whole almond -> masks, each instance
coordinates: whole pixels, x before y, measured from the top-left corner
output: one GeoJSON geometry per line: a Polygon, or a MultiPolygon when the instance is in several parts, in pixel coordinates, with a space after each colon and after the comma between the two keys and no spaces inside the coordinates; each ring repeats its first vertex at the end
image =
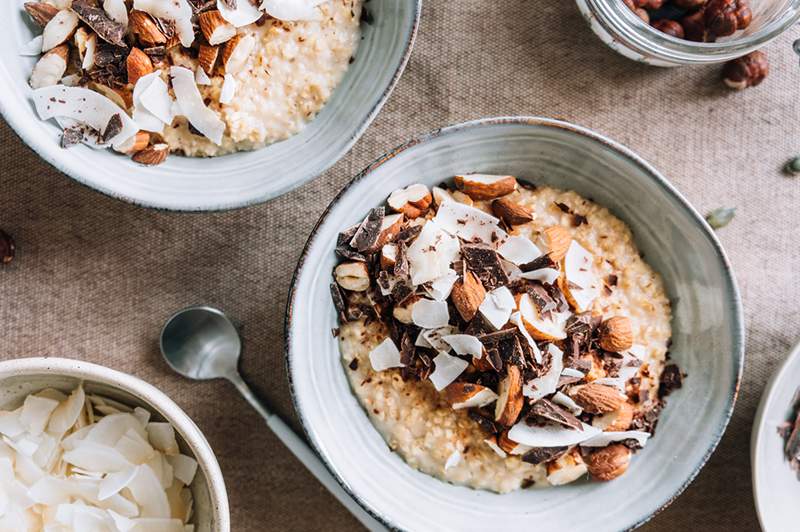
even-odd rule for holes
{"type": "Polygon", "coordinates": [[[131,33],[137,36],[142,43],[149,46],[162,45],[167,43],[167,38],[149,14],[145,12],[136,10],[132,10],[129,14],[129,26],[131,33]]]}
{"type": "Polygon", "coordinates": [[[600,449],[589,454],[585,459],[590,474],[598,480],[605,481],[610,481],[620,476],[626,472],[631,458],[631,450],[622,444],[616,443],[600,449]]]}
{"type": "Polygon", "coordinates": [[[495,421],[501,425],[506,426],[511,426],[516,422],[524,403],[524,399],[522,393],[522,380],[521,371],[517,365],[509,365],[507,368],[507,374],[500,382],[498,389],[498,398],[495,405],[495,421]]]}
{"type": "Polygon", "coordinates": [[[42,27],[46,26],[49,21],[59,12],[59,9],[45,2],[26,2],[23,7],[36,24],[42,27]]]}
{"type": "Polygon", "coordinates": [[[521,225],[533,221],[533,216],[531,210],[526,207],[515,202],[507,197],[503,197],[494,200],[492,203],[492,209],[495,215],[504,221],[508,226],[521,225]]]}
{"type": "Polygon", "coordinates": [[[169,150],[169,146],[166,144],[156,144],[138,152],[132,156],[132,160],[140,164],[148,166],[155,166],[164,162],[168,156],[169,150]]]}
{"type": "Polygon", "coordinates": [[[133,47],[127,58],[126,62],[128,81],[130,84],[135,85],[140,78],[154,72],[154,68],[150,57],[139,48],[133,47]]]}
{"type": "Polygon", "coordinates": [[[576,387],[572,393],[572,397],[586,412],[594,414],[603,414],[617,410],[625,400],[625,399],[615,387],[592,383],[576,387]]]}
{"type": "Polygon", "coordinates": [[[485,290],[480,280],[470,271],[466,271],[463,280],[456,281],[453,286],[451,292],[451,299],[458,312],[465,321],[469,322],[474,318],[478,310],[486,295],[485,290]]]}
{"type": "Polygon", "coordinates": [[[119,145],[114,146],[114,150],[128,155],[132,155],[141,151],[148,147],[150,140],[150,134],[145,131],[139,131],[131,138],[119,145]]]}
{"type": "Polygon", "coordinates": [[[621,352],[631,348],[633,344],[633,338],[631,322],[628,317],[620,316],[614,316],[604,321],[599,328],[599,344],[602,349],[613,352],[621,352]]]}
{"type": "Polygon", "coordinates": [[[454,181],[460,190],[474,200],[485,200],[494,199],[509,194],[515,190],[517,186],[517,181],[513,176],[473,174],[455,176],[454,181]]]}
{"type": "Polygon", "coordinates": [[[559,262],[564,258],[572,241],[572,237],[568,230],[561,226],[555,225],[546,228],[543,232],[543,239],[548,251],[548,255],[552,261],[559,262]]]}

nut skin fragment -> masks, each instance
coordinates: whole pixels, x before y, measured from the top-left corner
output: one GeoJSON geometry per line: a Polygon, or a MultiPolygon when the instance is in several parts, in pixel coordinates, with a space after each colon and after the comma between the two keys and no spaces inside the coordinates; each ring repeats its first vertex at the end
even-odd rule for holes
{"type": "Polygon", "coordinates": [[[614,316],[604,321],[599,328],[599,343],[600,347],[607,351],[616,352],[621,352],[629,349],[633,344],[633,338],[631,322],[629,318],[624,316],[614,316]]]}
{"type": "Polygon", "coordinates": [[[140,78],[154,72],[154,68],[151,60],[148,55],[144,53],[141,49],[133,47],[126,61],[128,80],[130,84],[135,85],[140,78]]]}
{"type": "Polygon", "coordinates": [[[614,411],[620,408],[625,399],[616,388],[600,384],[590,383],[575,388],[571,393],[573,399],[587,412],[593,414],[603,414],[614,411]]]}
{"type": "Polygon", "coordinates": [[[367,290],[370,285],[369,273],[367,266],[364,262],[355,261],[341,263],[337,266],[334,271],[335,278],[340,287],[349,291],[360,292],[367,290]]]}
{"type": "Polygon", "coordinates": [[[146,166],[155,166],[163,163],[166,159],[169,153],[169,146],[166,144],[156,144],[138,152],[131,157],[133,161],[146,166]]]}
{"type": "Polygon", "coordinates": [[[12,237],[7,233],[0,229],[0,264],[8,264],[12,262],[15,256],[16,246],[12,237]]]}
{"type": "Polygon", "coordinates": [[[548,251],[548,255],[552,261],[557,263],[563,260],[567,252],[572,241],[572,237],[568,230],[558,225],[547,227],[543,232],[543,236],[544,242],[548,251]]]}
{"type": "Polygon", "coordinates": [[[626,472],[629,465],[632,453],[630,449],[619,443],[615,443],[591,453],[585,459],[589,472],[593,478],[603,481],[609,481],[619,477],[626,472]]]}
{"type": "Polygon", "coordinates": [[[129,27],[132,34],[136,35],[143,44],[150,46],[163,45],[167,43],[167,38],[148,13],[136,10],[129,11],[129,27]]]}
{"type": "Polygon", "coordinates": [[[531,210],[526,207],[515,202],[507,197],[495,199],[492,203],[492,210],[496,216],[503,220],[509,226],[522,225],[532,221],[533,217],[531,210]]]}
{"type": "Polygon", "coordinates": [[[498,392],[498,397],[495,410],[495,421],[504,426],[510,426],[515,423],[522,409],[524,402],[522,392],[522,377],[520,369],[515,365],[509,365],[507,369],[507,376],[500,381],[498,392]]]}
{"type": "Polygon", "coordinates": [[[473,179],[468,175],[454,177],[455,183],[459,189],[473,200],[491,200],[511,193],[515,191],[517,186],[517,180],[512,176],[493,176],[496,178],[491,182],[484,182],[473,179]]]}
{"type": "Polygon", "coordinates": [[[454,283],[451,292],[451,300],[464,321],[470,322],[475,316],[486,295],[486,292],[480,280],[470,271],[466,271],[463,280],[459,280],[454,283]]]}
{"type": "Polygon", "coordinates": [[[23,5],[26,11],[34,22],[41,27],[46,26],[49,21],[59,12],[59,9],[45,2],[27,2],[23,5]]]}
{"type": "Polygon", "coordinates": [[[759,85],[769,73],[769,63],[766,54],[760,51],[755,51],[744,56],[728,62],[723,66],[723,81],[728,87],[739,90],[759,85]]]}

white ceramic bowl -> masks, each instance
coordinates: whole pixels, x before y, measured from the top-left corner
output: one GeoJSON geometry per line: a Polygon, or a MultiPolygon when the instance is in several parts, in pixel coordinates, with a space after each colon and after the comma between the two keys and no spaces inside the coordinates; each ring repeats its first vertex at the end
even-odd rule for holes
{"type": "Polygon", "coordinates": [[[70,359],[44,357],[40,358],[25,358],[0,362],[0,411],[18,407],[26,396],[46,388],[54,388],[66,392],[72,391],[82,381],[87,393],[95,393],[134,407],[140,406],[150,411],[154,417],[170,423],[175,429],[181,452],[196,459],[199,467],[195,478],[190,487],[194,498],[194,522],[196,532],[230,532],[230,521],[228,500],[224,480],[213,451],[200,430],[181,408],[158,389],[135,377],[102,366],[70,359]]]}
{"type": "Polygon", "coordinates": [[[752,480],[757,512],[761,525],[765,532],[788,532],[797,530],[800,519],[800,477],[790,469],[789,463],[784,459],[784,440],[777,432],[777,427],[790,418],[795,395],[800,387],[800,343],[793,350],[772,378],[764,391],[752,430],[751,453],[752,480]]]}
{"type": "Polygon", "coordinates": [[[31,101],[28,80],[36,58],[19,56],[19,51],[39,30],[33,28],[21,7],[22,1],[0,1],[0,20],[4,21],[0,39],[0,113],[23,140],[46,161],[76,180],[106,194],[148,207],[187,211],[218,210],[246,206],[276,197],[314,178],[339,160],[355,143],[380,110],[400,76],[409,57],[416,33],[422,0],[371,0],[367,5],[374,20],[371,24],[362,24],[363,38],[356,53],[356,59],[322,111],[302,132],[289,139],[252,152],[241,152],[209,160],[172,156],[163,165],[147,168],[110,151],[97,151],[82,145],[66,150],[59,147],[60,129],[53,121],[43,122],[39,120],[31,101]]]}
{"type": "Polygon", "coordinates": [[[654,169],[628,149],[586,129],[558,121],[535,118],[499,118],[453,126],[413,140],[376,161],[348,185],[330,205],[310,237],[296,272],[287,311],[286,334],[288,371],[297,411],[309,438],[340,482],[362,505],[387,524],[398,529],[479,531],[494,530],[549,530],[592,531],[629,529],[642,523],[673,500],[697,474],[724,433],[735,400],[744,357],[741,303],[726,257],[712,231],[685,199],[654,169]],[[336,263],[334,249],[338,232],[361,220],[371,207],[383,203],[390,192],[418,181],[430,185],[464,172],[509,174],[538,183],[571,189],[608,207],[631,226],[638,246],[651,266],[661,273],[673,305],[672,357],[688,375],[683,388],[672,394],[660,420],[657,433],[642,452],[636,455],[626,475],[610,483],[585,483],[544,490],[529,489],[503,495],[454,486],[413,470],[388,448],[351,392],[341,361],[337,342],[329,331],[338,324],[329,293],[332,269],[336,263]]]}

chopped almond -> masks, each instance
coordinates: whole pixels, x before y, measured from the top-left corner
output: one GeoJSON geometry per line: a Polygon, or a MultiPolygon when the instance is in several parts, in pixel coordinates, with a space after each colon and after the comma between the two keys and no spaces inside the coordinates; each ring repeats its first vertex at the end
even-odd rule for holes
{"type": "Polygon", "coordinates": [[[488,200],[497,198],[515,192],[517,185],[517,180],[512,176],[493,175],[481,174],[469,174],[463,175],[455,176],[455,183],[461,191],[474,200],[488,200]]]}

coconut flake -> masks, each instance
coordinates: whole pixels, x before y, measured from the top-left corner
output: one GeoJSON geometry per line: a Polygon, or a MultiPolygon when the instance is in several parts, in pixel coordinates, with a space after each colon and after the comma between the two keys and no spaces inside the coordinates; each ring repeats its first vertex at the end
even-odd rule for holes
{"type": "MultiPolygon", "coordinates": [[[[144,107],[150,113],[162,122],[167,125],[171,123],[174,117],[172,113],[172,105],[173,101],[169,94],[169,89],[167,85],[160,76],[159,72],[155,72],[144,77],[152,76],[142,89],[139,94],[134,96],[134,102],[144,107]]],[[[136,83],[139,85],[143,78],[136,83]]]]}
{"type": "Polygon", "coordinates": [[[507,454],[496,442],[494,438],[486,439],[484,441],[496,454],[502,458],[506,458],[507,454]]]}
{"type": "Polygon", "coordinates": [[[462,456],[460,452],[456,450],[449,456],[445,464],[444,469],[446,471],[452,468],[457,466],[462,460],[462,456]]]}
{"type": "Polygon", "coordinates": [[[168,462],[173,468],[175,478],[176,478],[185,485],[190,485],[195,477],[198,466],[197,460],[184,455],[178,454],[176,455],[166,456],[168,462]]]}
{"type": "Polygon", "coordinates": [[[96,52],[97,42],[97,34],[91,34],[88,39],[87,37],[83,60],[81,65],[84,70],[89,71],[94,67],[95,63],[96,52]]]}
{"type": "Polygon", "coordinates": [[[372,368],[378,372],[383,371],[387,369],[404,366],[401,362],[399,351],[391,338],[387,337],[386,339],[369,353],[369,357],[372,368]]]}
{"type": "Polygon", "coordinates": [[[30,41],[24,45],[20,50],[20,55],[25,56],[39,57],[42,53],[43,41],[43,35],[38,35],[30,41]]]}
{"type": "Polygon", "coordinates": [[[217,114],[206,106],[194,80],[194,75],[192,71],[186,68],[178,66],[172,66],[170,70],[173,88],[181,114],[186,117],[195,128],[217,145],[221,144],[225,126],[224,122],[219,118],[217,114]]]}
{"type": "Polygon", "coordinates": [[[441,350],[433,360],[435,370],[430,374],[429,378],[437,391],[440,391],[457,379],[467,367],[468,363],[462,359],[451,355],[441,350]]]}
{"type": "Polygon", "coordinates": [[[190,48],[194,41],[195,37],[194,28],[192,22],[192,18],[193,14],[192,9],[187,0],[172,0],[168,1],[160,0],[134,0],[133,8],[137,10],[144,11],[157,18],[171,20],[175,22],[179,38],[182,45],[187,48],[190,48]]]}
{"type": "Polygon", "coordinates": [[[136,134],[139,129],[136,123],[118,106],[110,99],[92,90],[84,88],[56,85],[33,90],[33,96],[34,102],[40,119],[46,120],[56,117],[66,117],[80,122],[89,126],[98,131],[103,131],[113,116],[118,114],[122,121],[123,127],[121,131],[109,140],[107,144],[115,144],[123,142],[136,134]]]}
{"type": "Polygon", "coordinates": [[[107,15],[114,21],[127,27],[129,21],[128,16],[128,11],[124,0],[104,0],[103,4],[103,8],[107,15]]]}
{"type": "Polygon", "coordinates": [[[578,416],[583,413],[583,409],[571,398],[562,392],[556,392],[551,399],[553,403],[555,403],[565,408],[570,411],[573,415],[578,416]]]}
{"type": "Polygon", "coordinates": [[[221,14],[222,18],[237,28],[246,26],[259,20],[263,15],[259,8],[248,0],[240,0],[236,2],[234,8],[229,7],[229,3],[223,0],[217,0],[217,8],[221,14]]]}
{"type": "Polygon", "coordinates": [[[515,325],[523,336],[531,348],[536,362],[540,364],[542,363],[542,358],[541,351],[535,341],[524,326],[524,322],[522,318],[521,313],[517,311],[511,314],[509,321],[515,325]]]}
{"type": "Polygon", "coordinates": [[[321,13],[316,7],[328,0],[263,0],[260,6],[261,9],[274,18],[285,21],[312,21],[321,19],[321,13]]]}
{"type": "Polygon", "coordinates": [[[61,435],[65,434],[78,420],[85,401],[85,394],[82,386],[78,386],[53,412],[51,416],[47,427],[47,431],[52,434],[61,435]]]}
{"type": "Polygon", "coordinates": [[[233,101],[238,85],[237,80],[230,74],[225,74],[223,83],[220,94],[219,101],[220,103],[225,105],[229,104],[233,101]]]}
{"type": "Polygon", "coordinates": [[[168,518],[171,516],[170,507],[163,488],[158,477],[149,465],[141,465],[136,467],[136,473],[134,477],[127,487],[135,501],[141,509],[141,517],[168,518]]]}
{"type": "Polygon", "coordinates": [[[197,66],[195,73],[195,81],[197,85],[205,85],[203,86],[211,85],[212,82],[209,76],[201,66],[197,66]]]}
{"type": "Polygon", "coordinates": [[[458,239],[445,232],[435,221],[428,221],[423,227],[420,233],[408,249],[406,255],[409,262],[411,280],[414,285],[418,285],[436,280],[448,274],[451,270],[450,266],[458,257],[460,250],[458,239]]]}
{"type": "Polygon", "coordinates": [[[582,430],[577,430],[556,424],[547,424],[540,426],[529,426],[524,420],[514,425],[508,432],[508,438],[513,441],[533,447],[560,447],[580,444],[602,433],[599,429],[582,422],[582,430]]]}
{"type": "Polygon", "coordinates": [[[600,432],[590,438],[580,442],[580,445],[586,447],[604,447],[612,443],[618,442],[634,438],[641,447],[645,446],[651,434],[647,432],[632,430],[634,431],[604,432],[600,432]]]}
{"type": "Polygon", "coordinates": [[[502,286],[488,293],[479,307],[479,311],[494,328],[498,330],[502,328],[509,320],[515,305],[514,297],[506,286],[502,286]]]}
{"type": "Polygon", "coordinates": [[[593,255],[573,239],[564,259],[564,272],[566,280],[569,286],[568,290],[572,300],[576,303],[577,311],[582,312],[589,310],[599,294],[599,282],[594,272],[593,255]]]}
{"type": "Polygon", "coordinates": [[[18,409],[10,412],[0,412],[0,434],[1,434],[10,438],[14,438],[26,431],[25,430],[20,421],[20,415],[22,411],[22,406],[18,409]]]}
{"type": "Polygon", "coordinates": [[[416,345],[420,347],[424,347],[446,352],[450,350],[450,345],[444,340],[444,336],[452,335],[457,332],[456,328],[448,325],[434,329],[422,329],[418,337],[416,345]]]}
{"type": "Polygon", "coordinates": [[[458,355],[471,355],[477,358],[481,358],[483,355],[483,345],[477,337],[466,334],[454,334],[441,337],[458,355]]]}
{"type": "Polygon", "coordinates": [[[629,350],[624,353],[629,354],[637,359],[641,361],[645,361],[647,357],[646,347],[642,345],[638,344],[633,344],[629,350]]]}
{"type": "Polygon", "coordinates": [[[175,436],[175,431],[171,424],[162,422],[152,422],[147,425],[147,432],[150,444],[156,449],[168,455],[178,454],[179,450],[175,436]]]}
{"type": "Polygon", "coordinates": [[[520,277],[525,279],[537,281],[548,284],[552,284],[557,281],[561,274],[559,270],[552,268],[542,268],[540,269],[521,273],[520,277]]]}
{"type": "Polygon", "coordinates": [[[58,401],[34,395],[28,395],[25,400],[19,420],[22,426],[32,435],[38,435],[42,433],[46,427],[52,413],[59,404],[58,401]]]}
{"type": "Polygon", "coordinates": [[[432,282],[430,288],[426,288],[429,295],[436,301],[444,301],[449,297],[456,280],[458,279],[458,274],[452,269],[448,269],[447,273],[432,282]]]}
{"type": "Polygon", "coordinates": [[[473,207],[453,201],[445,201],[439,208],[433,220],[442,228],[449,233],[466,241],[473,242],[477,240],[490,244],[500,240],[505,240],[509,237],[499,226],[499,220],[495,217],[473,207]]]}
{"type": "Polygon", "coordinates": [[[104,479],[99,483],[98,490],[98,500],[103,501],[118,493],[130,485],[137,473],[137,469],[133,467],[128,469],[106,475],[104,479]]]}
{"type": "Polygon", "coordinates": [[[563,351],[553,344],[548,344],[547,348],[552,360],[549,370],[543,375],[533,379],[523,385],[523,396],[531,398],[535,401],[547,396],[555,392],[557,388],[558,383],[563,367],[563,351]]]}
{"type": "Polygon", "coordinates": [[[449,322],[449,313],[447,301],[435,301],[423,298],[416,301],[412,307],[412,320],[414,324],[422,328],[431,329],[447,326],[449,322]]]}
{"type": "Polygon", "coordinates": [[[542,254],[538,247],[526,236],[509,236],[497,249],[498,253],[507,260],[516,265],[526,264],[541,256],[542,254]]]}
{"type": "Polygon", "coordinates": [[[579,378],[584,378],[586,374],[577,369],[568,367],[563,369],[561,375],[563,376],[579,378]]]}
{"type": "Polygon", "coordinates": [[[565,329],[567,321],[572,314],[568,311],[559,313],[555,312],[549,312],[546,319],[542,319],[529,294],[525,293],[520,298],[518,302],[518,308],[526,326],[529,326],[550,338],[558,340],[566,338],[567,335],[565,329]]]}

